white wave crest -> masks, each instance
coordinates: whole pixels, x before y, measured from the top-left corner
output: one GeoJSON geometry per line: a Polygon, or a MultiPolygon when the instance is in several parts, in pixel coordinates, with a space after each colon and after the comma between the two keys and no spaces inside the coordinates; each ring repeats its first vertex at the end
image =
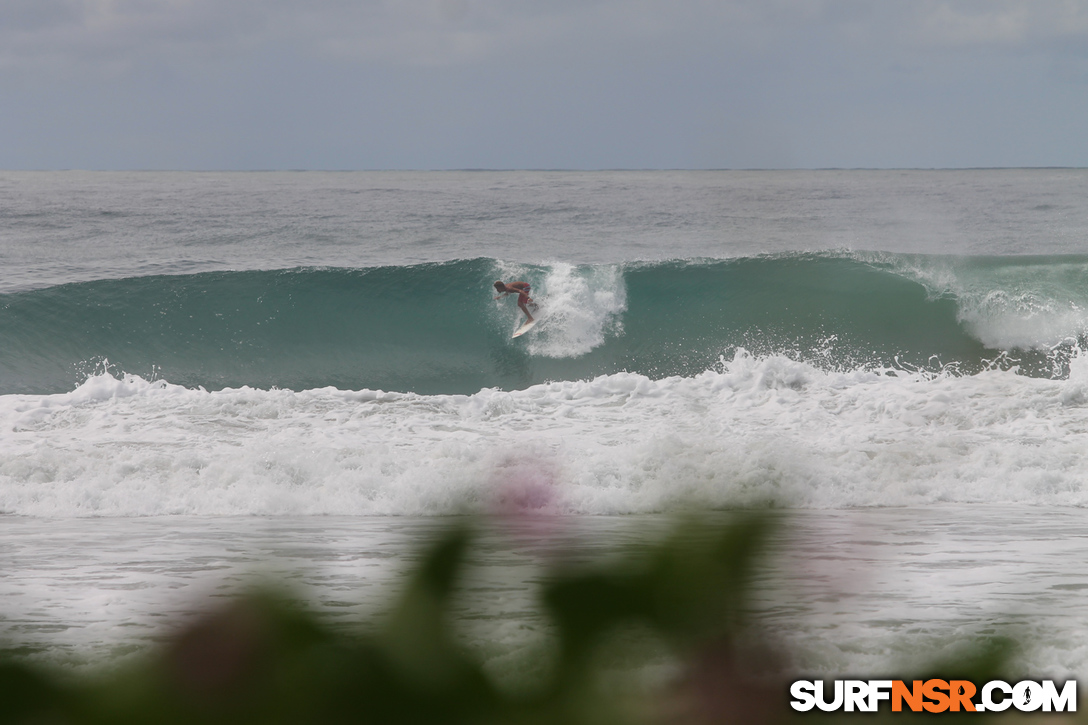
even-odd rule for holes
{"type": "Polygon", "coordinates": [[[471,396],[402,394],[377,391],[229,389],[209,392],[131,377],[95,376],[69,394],[44,396],[0,395],[0,511],[31,516],[256,515],[282,514],[425,515],[510,507],[559,513],[626,514],[687,508],[776,504],[812,508],[918,505],[940,502],[1011,502],[1088,506],[1088,359],[1076,357],[1068,380],[1035,379],[996,369],[970,376],[909,374],[898,371],[827,372],[780,356],[757,358],[742,351],[714,372],[656,380],[626,372],[579,382],[557,382],[512,392],[487,389],[471,396]]]}
{"type": "Polygon", "coordinates": [[[918,281],[934,295],[951,295],[957,299],[959,320],[970,334],[988,347],[999,350],[1026,349],[1048,349],[1088,334],[1088,265],[1082,260],[1044,259],[1008,257],[999,261],[962,257],[869,254],[859,256],[861,260],[889,264],[898,273],[918,281]]]}

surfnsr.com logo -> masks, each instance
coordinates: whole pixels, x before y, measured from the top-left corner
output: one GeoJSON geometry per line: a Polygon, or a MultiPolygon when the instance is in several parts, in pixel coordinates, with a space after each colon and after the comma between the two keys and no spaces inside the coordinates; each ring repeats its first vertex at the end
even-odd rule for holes
{"type": "Polygon", "coordinates": [[[1022,712],[1076,712],[1077,688],[1075,679],[1067,681],[1059,688],[1053,680],[1025,680],[1012,684],[999,680],[988,681],[980,688],[970,681],[931,679],[908,682],[901,680],[835,680],[832,687],[825,689],[823,681],[797,680],[790,686],[791,706],[795,711],[808,712],[815,708],[823,711],[874,712],[887,700],[892,712],[1000,712],[1013,708],[1022,712]]]}

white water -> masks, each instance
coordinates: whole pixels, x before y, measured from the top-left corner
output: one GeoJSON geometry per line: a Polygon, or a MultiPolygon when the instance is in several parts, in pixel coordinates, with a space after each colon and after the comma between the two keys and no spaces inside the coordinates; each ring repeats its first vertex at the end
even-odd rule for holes
{"type": "Polygon", "coordinates": [[[923,284],[933,296],[951,295],[956,300],[959,320],[970,334],[991,349],[1049,349],[1063,343],[1074,342],[1088,333],[1088,277],[1083,263],[1078,259],[1063,264],[1056,258],[1047,258],[1041,262],[1031,257],[992,258],[987,265],[976,259],[937,256],[919,257],[898,257],[877,253],[859,253],[858,260],[890,264],[896,272],[923,284]]]}
{"type": "Polygon", "coordinates": [[[551,263],[541,286],[539,300],[542,306],[539,314],[540,322],[535,333],[527,341],[528,351],[533,355],[548,357],[577,357],[604,343],[607,336],[620,334],[622,330],[621,316],[626,309],[626,292],[620,265],[585,268],[580,273],[574,265],[563,263],[551,263]]]}
{"type": "Polygon", "coordinates": [[[776,505],[810,508],[923,505],[940,501],[1088,506],[1088,359],[1075,358],[1069,380],[1036,379],[996,370],[969,376],[908,374],[901,371],[829,373],[783,357],[755,358],[741,351],[719,369],[694,377],[654,380],[627,372],[579,382],[557,382],[509,392],[488,389],[471,396],[401,394],[376,391],[231,389],[209,392],[131,377],[95,376],[67,395],[0,397],[0,511],[31,516],[264,515],[435,515],[518,506],[553,512],[592,514],[648,513],[689,508],[776,505]]]}
{"type": "MultiPolygon", "coordinates": [[[[518,343],[534,356],[556,358],[570,358],[582,356],[604,343],[607,337],[622,334],[622,315],[626,308],[626,293],[621,264],[582,267],[564,262],[551,262],[543,265],[544,271],[532,271],[524,265],[500,263],[496,272],[505,281],[535,279],[531,295],[538,307],[533,313],[538,322],[532,334],[518,343]]],[[[519,326],[526,318],[513,303],[513,296],[497,301],[501,319],[510,314],[519,326]]]]}

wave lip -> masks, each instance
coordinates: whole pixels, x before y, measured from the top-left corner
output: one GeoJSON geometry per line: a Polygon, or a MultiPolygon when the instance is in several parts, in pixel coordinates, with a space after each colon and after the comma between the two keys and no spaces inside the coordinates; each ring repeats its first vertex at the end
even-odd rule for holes
{"type": "Polygon", "coordinates": [[[1049,349],[1068,341],[1082,339],[1088,331],[1088,257],[1068,255],[1048,256],[974,257],[874,254],[859,256],[905,277],[919,281],[933,297],[949,296],[957,301],[957,317],[968,333],[988,348],[998,350],[1031,349],[1049,349]]]}

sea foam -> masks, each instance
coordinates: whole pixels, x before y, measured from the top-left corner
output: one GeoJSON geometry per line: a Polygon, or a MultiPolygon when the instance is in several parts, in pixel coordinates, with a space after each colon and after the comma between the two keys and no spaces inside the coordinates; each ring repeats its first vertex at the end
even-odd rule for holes
{"type": "Polygon", "coordinates": [[[862,253],[856,257],[888,266],[904,276],[919,280],[935,297],[949,296],[957,300],[957,317],[969,333],[989,348],[998,350],[1025,349],[1046,349],[1084,337],[1088,330],[1088,264],[1083,256],[1056,256],[962,257],[927,255],[894,255],[883,253],[862,253]]]}
{"type": "Polygon", "coordinates": [[[829,372],[780,356],[757,357],[741,351],[714,369],[695,376],[658,379],[631,373],[544,384],[517,391],[486,389],[472,395],[425,395],[325,388],[301,391],[240,388],[208,392],[130,376],[95,375],[66,395],[0,396],[0,511],[37,516],[244,515],[314,514],[434,515],[512,508],[552,513],[625,514],[712,507],[779,505],[812,508],[919,505],[937,502],[1009,502],[1087,505],[1088,363],[1077,357],[1068,380],[1038,379],[998,370],[969,375],[911,373],[892,370],[829,372]]]}
{"type": "Polygon", "coordinates": [[[555,358],[578,357],[603,344],[607,336],[622,333],[622,314],[626,309],[626,293],[621,268],[617,265],[579,268],[565,263],[550,264],[541,287],[544,296],[538,331],[527,341],[530,354],[555,358]]]}

